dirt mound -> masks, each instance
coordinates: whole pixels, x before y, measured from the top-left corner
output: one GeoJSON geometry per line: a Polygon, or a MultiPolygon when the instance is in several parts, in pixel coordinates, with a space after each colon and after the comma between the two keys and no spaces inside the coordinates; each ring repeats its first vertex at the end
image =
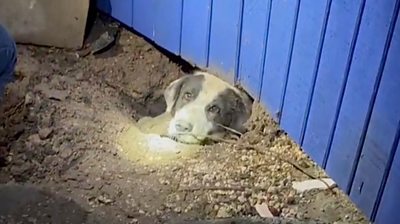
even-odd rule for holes
{"type": "Polygon", "coordinates": [[[259,216],[253,205],[265,202],[273,214],[279,217],[294,218],[301,220],[319,220],[329,223],[337,221],[367,223],[362,216],[339,190],[319,191],[302,194],[295,192],[291,186],[292,181],[310,178],[276,156],[270,156],[243,145],[253,145],[294,161],[308,171],[320,176],[324,175],[275,124],[258,105],[249,124],[249,130],[236,144],[223,143],[205,147],[190,160],[178,160],[171,165],[143,166],[121,158],[114,141],[128,123],[145,116],[159,115],[164,109],[163,90],[169,83],[182,75],[182,68],[145,41],[127,31],[123,31],[117,45],[101,55],[77,58],[75,53],[56,49],[19,45],[18,80],[9,86],[6,97],[0,108],[0,183],[18,182],[31,184],[70,199],[88,214],[84,218],[88,223],[94,217],[99,219],[98,223],[163,223],[176,217],[195,219],[259,216]]]}

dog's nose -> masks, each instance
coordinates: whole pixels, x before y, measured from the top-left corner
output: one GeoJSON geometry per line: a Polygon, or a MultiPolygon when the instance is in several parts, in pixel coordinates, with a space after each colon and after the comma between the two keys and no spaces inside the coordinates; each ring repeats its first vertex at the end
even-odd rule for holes
{"type": "Polygon", "coordinates": [[[182,121],[178,121],[175,125],[176,130],[179,132],[191,132],[193,129],[193,125],[187,122],[182,121]]]}

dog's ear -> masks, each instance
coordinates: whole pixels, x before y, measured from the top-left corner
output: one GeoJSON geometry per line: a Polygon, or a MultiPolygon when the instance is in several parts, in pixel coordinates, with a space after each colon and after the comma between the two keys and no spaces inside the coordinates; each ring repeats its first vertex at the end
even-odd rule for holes
{"type": "Polygon", "coordinates": [[[238,98],[237,107],[241,112],[238,117],[236,121],[237,123],[233,125],[237,125],[236,126],[235,128],[242,133],[245,132],[245,127],[243,126],[248,120],[251,116],[253,107],[254,99],[247,91],[240,87],[236,86],[235,87],[239,92],[240,97],[238,98]]]}
{"type": "Polygon", "coordinates": [[[249,115],[251,115],[254,101],[254,99],[245,89],[240,86],[235,86],[236,89],[239,90],[241,98],[249,115]]]}
{"type": "Polygon", "coordinates": [[[177,100],[180,94],[181,89],[184,83],[184,81],[187,77],[188,76],[184,76],[174,81],[168,86],[164,92],[164,98],[166,102],[167,105],[166,112],[171,112],[174,107],[177,100]]]}

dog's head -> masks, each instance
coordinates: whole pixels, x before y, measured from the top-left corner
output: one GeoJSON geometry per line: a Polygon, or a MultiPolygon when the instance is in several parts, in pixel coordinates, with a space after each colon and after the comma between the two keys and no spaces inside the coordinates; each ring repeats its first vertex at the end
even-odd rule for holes
{"type": "Polygon", "coordinates": [[[222,137],[226,132],[226,127],[241,132],[244,130],[243,125],[249,118],[252,112],[253,99],[246,93],[236,88],[208,73],[204,72],[195,72],[194,74],[185,76],[171,83],[164,93],[167,106],[166,112],[172,114],[172,119],[169,124],[168,134],[179,141],[189,143],[201,143],[208,136],[217,136],[222,137]]]}

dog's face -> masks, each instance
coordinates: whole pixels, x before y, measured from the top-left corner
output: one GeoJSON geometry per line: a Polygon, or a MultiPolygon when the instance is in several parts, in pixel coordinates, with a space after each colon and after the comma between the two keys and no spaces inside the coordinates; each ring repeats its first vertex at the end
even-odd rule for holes
{"type": "Polygon", "coordinates": [[[204,72],[196,72],[195,74],[185,76],[171,83],[164,93],[167,106],[166,112],[171,114],[173,118],[169,123],[168,134],[179,141],[187,143],[200,143],[208,136],[223,136],[226,132],[226,127],[239,131],[243,131],[243,125],[250,117],[252,110],[253,99],[245,93],[212,75],[204,72]]]}

